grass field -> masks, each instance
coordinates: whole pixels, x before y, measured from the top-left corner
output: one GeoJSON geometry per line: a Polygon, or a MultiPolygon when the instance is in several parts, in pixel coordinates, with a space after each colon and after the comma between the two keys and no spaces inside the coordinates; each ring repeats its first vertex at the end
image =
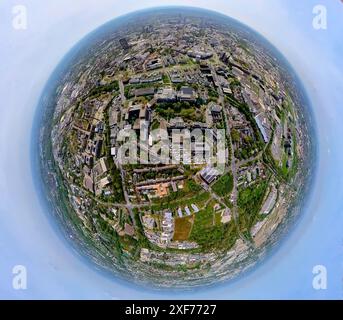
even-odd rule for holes
{"type": "Polygon", "coordinates": [[[189,196],[187,193],[183,193],[176,198],[172,200],[168,199],[164,199],[164,198],[160,200],[160,203],[153,204],[151,207],[154,211],[159,211],[167,209],[174,210],[180,207],[190,206],[192,203],[197,205],[200,209],[203,206],[210,197],[210,193],[208,192],[199,192],[195,193],[191,193],[189,196]]]}
{"type": "Polygon", "coordinates": [[[228,173],[219,178],[219,179],[212,187],[212,189],[218,196],[223,197],[231,193],[231,192],[233,188],[233,178],[231,174],[229,173],[228,173]]]}
{"type": "Polygon", "coordinates": [[[178,218],[175,219],[175,229],[173,241],[183,241],[188,240],[192,227],[194,219],[193,215],[188,217],[178,218]]]}
{"type": "Polygon", "coordinates": [[[213,207],[215,201],[211,201],[205,209],[196,214],[192,230],[190,237],[190,240],[196,241],[201,247],[202,251],[208,252],[214,249],[223,249],[227,250],[233,246],[238,237],[237,232],[235,228],[234,223],[222,224],[221,219],[220,213],[215,213],[213,207]]]}
{"type": "Polygon", "coordinates": [[[260,209],[268,187],[268,181],[261,181],[257,184],[240,191],[238,197],[238,209],[239,213],[238,224],[241,231],[249,233],[252,226],[256,223],[260,209]]]}

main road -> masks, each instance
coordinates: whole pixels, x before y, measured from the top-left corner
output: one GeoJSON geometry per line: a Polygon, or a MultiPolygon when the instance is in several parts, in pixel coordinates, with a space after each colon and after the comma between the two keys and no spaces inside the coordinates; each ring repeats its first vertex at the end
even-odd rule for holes
{"type": "Polygon", "coordinates": [[[243,234],[240,229],[238,223],[238,217],[239,215],[237,210],[238,190],[238,183],[237,170],[238,168],[236,164],[236,159],[234,155],[234,148],[232,142],[230,131],[232,127],[228,118],[229,114],[229,110],[225,108],[225,97],[222,89],[220,85],[219,78],[212,64],[211,67],[211,71],[214,81],[217,86],[217,91],[219,96],[218,103],[222,106],[223,110],[224,119],[226,127],[226,135],[230,150],[230,162],[231,172],[233,179],[233,189],[231,193],[230,199],[233,206],[231,210],[234,221],[239,235],[242,240],[249,246],[253,245],[243,234]]]}
{"type": "Polygon", "coordinates": [[[126,101],[125,90],[124,85],[122,80],[119,80],[118,82],[119,84],[119,86],[121,97],[123,107],[126,101]]]}

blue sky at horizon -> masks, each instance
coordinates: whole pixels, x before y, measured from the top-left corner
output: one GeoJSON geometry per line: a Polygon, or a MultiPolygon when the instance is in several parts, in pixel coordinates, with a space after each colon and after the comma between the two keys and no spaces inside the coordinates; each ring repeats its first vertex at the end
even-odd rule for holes
{"type": "Polygon", "coordinates": [[[206,1],[202,0],[164,1],[149,0],[133,1],[104,0],[96,2],[88,0],[65,1],[21,0],[20,4],[26,5],[28,12],[28,30],[18,32],[12,28],[12,7],[19,3],[11,0],[0,2],[0,49],[2,61],[0,65],[0,94],[2,98],[0,125],[0,195],[0,298],[73,298],[117,299],[126,298],[209,298],[227,299],[252,298],[279,298],[312,299],[329,298],[342,299],[343,295],[343,218],[342,214],[343,184],[342,151],[340,139],[343,132],[340,109],[343,105],[343,67],[341,58],[343,54],[343,4],[338,0],[306,1],[256,0],[253,5],[250,0],[230,1],[225,0],[206,1]],[[239,281],[208,289],[195,290],[195,292],[163,293],[138,288],[104,276],[96,271],[75,253],[54,226],[54,220],[43,211],[33,184],[30,160],[30,144],[33,115],[43,88],[52,71],[72,46],[91,31],[113,18],[135,10],[163,5],[186,5],[211,9],[232,17],[246,24],[263,35],[283,53],[299,75],[311,100],[318,127],[319,159],[317,180],[313,188],[313,198],[298,224],[277,252],[251,274],[239,281]],[[28,272],[28,289],[24,291],[12,290],[12,267],[18,264],[26,265],[28,272]],[[317,291],[312,288],[312,267],[318,264],[324,264],[328,270],[328,290],[317,291]],[[315,30],[312,26],[312,8],[318,4],[326,5],[328,12],[328,30],[315,30]]]}

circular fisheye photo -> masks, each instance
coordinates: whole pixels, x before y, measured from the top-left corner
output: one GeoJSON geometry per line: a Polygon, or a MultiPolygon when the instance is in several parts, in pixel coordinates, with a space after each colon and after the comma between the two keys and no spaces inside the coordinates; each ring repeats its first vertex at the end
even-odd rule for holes
{"type": "Polygon", "coordinates": [[[45,198],[61,229],[81,254],[91,259],[95,267],[132,282],[159,288],[193,288],[235,279],[267,257],[291,230],[305,203],[313,173],[314,137],[310,107],[306,94],[292,67],[275,47],[253,30],[235,20],[217,13],[201,9],[176,7],[144,10],[115,19],[99,28],[75,45],[55,70],[45,88],[38,111],[40,115],[39,148],[39,166],[45,198]]]}

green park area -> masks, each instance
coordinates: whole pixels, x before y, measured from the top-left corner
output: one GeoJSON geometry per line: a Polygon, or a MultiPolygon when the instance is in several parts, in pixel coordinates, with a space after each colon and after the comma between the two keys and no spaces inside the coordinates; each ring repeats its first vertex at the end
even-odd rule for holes
{"type": "Polygon", "coordinates": [[[168,103],[159,103],[155,108],[155,112],[162,117],[168,120],[169,120],[176,117],[181,117],[186,120],[194,121],[198,121],[200,122],[204,121],[204,116],[202,111],[196,106],[195,105],[188,102],[180,101],[182,102],[168,103]]]}
{"type": "Polygon", "coordinates": [[[215,249],[222,250],[227,250],[231,248],[237,240],[238,236],[234,223],[230,222],[226,224],[221,223],[221,219],[218,219],[218,214],[215,212],[214,207],[215,202],[213,199],[208,205],[205,209],[200,211],[199,213],[195,214],[194,222],[189,240],[197,242],[201,248],[201,250],[205,252],[209,252],[215,249]]]}
{"type": "Polygon", "coordinates": [[[224,197],[231,193],[233,189],[233,178],[231,174],[229,173],[227,173],[219,178],[212,187],[212,190],[220,197],[224,197]]]}
{"type": "Polygon", "coordinates": [[[257,222],[260,209],[261,209],[266,192],[268,188],[268,181],[261,181],[256,184],[245,189],[239,192],[237,202],[239,214],[238,221],[238,225],[242,233],[250,237],[250,230],[255,223],[257,222]]]}

